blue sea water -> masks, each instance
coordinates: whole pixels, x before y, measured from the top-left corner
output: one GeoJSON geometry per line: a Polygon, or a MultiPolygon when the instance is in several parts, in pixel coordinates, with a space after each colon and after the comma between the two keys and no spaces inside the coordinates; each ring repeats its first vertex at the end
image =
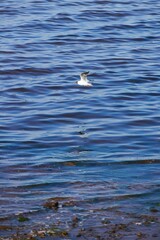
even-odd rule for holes
{"type": "Polygon", "coordinates": [[[0,5],[1,22],[0,27],[0,162],[1,178],[0,182],[1,206],[1,217],[22,212],[37,210],[41,209],[43,202],[50,197],[73,197],[91,201],[95,199],[100,204],[110,206],[119,205],[147,207],[159,205],[160,165],[160,48],[159,42],[160,36],[160,25],[159,16],[160,2],[153,0],[123,0],[91,0],[80,1],[76,0],[50,0],[46,1],[38,0],[27,0],[18,2],[13,0],[1,0],[0,5]],[[75,85],[82,71],[90,71],[89,79],[93,82],[93,88],[86,88],[75,85]]]}

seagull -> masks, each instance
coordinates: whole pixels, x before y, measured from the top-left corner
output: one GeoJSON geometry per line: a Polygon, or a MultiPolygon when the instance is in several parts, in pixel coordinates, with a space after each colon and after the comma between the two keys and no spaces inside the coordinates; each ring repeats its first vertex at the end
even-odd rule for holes
{"type": "Polygon", "coordinates": [[[84,72],[80,74],[80,80],[76,82],[78,84],[82,86],[86,86],[89,87],[93,86],[87,78],[87,76],[89,73],[89,71],[85,72],[84,72]]]}

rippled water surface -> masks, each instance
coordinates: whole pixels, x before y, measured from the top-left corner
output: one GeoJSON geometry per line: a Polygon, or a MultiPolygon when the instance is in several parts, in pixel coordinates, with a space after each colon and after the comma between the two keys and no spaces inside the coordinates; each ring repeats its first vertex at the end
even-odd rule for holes
{"type": "Polygon", "coordinates": [[[74,0],[51,0],[45,1],[39,0],[25,0],[20,1],[8,0],[1,0],[0,5],[1,22],[0,29],[0,133],[1,205],[1,217],[25,211],[31,211],[40,209],[44,201],[51,197],[73,197],[90,201],[96,200],[100,204],[109,206],[118,205],[153,206],[159,203],[158,195],[159,191],[160,141],[160,49],[159,41],[160,37],[160,28],[159,13],[160,5],[159,1],[149,0],[121,0],[88,0],[84,1],[74,0]],[[75,82],[79,79],[79,74],[84,71],[90,71],[89,79],[94,83],[92,88],[79,87],[75,82]]]}

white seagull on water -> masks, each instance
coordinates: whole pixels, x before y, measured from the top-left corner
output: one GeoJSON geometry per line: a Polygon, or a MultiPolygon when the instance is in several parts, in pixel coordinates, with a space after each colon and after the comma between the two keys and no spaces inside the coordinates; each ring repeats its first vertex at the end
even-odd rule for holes
{"type": "Polygon", "coordinates": [[[80,74],[80,80],[76,82],[78,84],[82,86],[86,86],[89,87],[93,86],[87,78],[88,74],[89,76],[89,71],[85,72],[84,72],[80,74]]]}

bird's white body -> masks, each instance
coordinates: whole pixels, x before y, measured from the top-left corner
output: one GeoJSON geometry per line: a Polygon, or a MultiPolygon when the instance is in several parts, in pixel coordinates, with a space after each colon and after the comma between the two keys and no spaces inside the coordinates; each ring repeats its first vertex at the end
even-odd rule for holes
{"type": "Polygon", "coordinates": [[[81,73],[80,75],[80,79],[81,80],[77,81],[77,85],[78,84],[82,86],[90,87],[93,86],[87,78],[87,74],[88,76],[89,72],[83,72],[85,73],[81,73]]]}

